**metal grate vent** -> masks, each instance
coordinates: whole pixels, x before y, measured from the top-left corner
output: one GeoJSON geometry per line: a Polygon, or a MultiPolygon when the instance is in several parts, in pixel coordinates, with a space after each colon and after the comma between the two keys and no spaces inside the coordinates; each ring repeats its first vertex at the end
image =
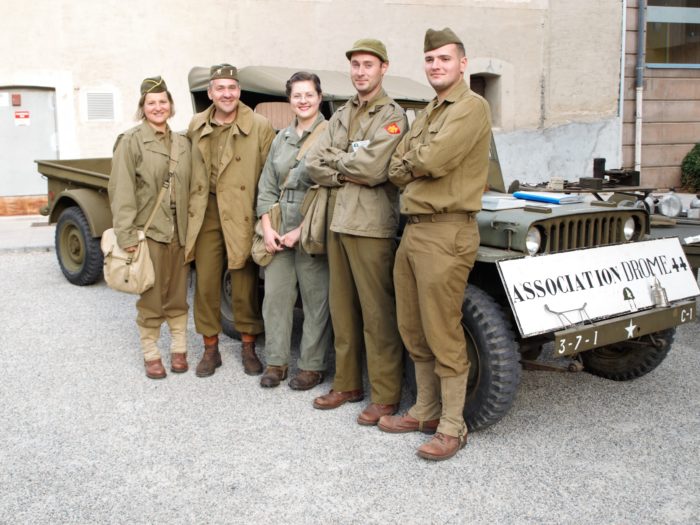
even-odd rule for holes
{"type": "MultiPolygon", "coordinates": [[[[600,246],[624,242],[623,225],[629,215],[615,214],[601,214],[591,216],[581,217],[565,217],[540,223],[546,242],[545,253],[556,253],[577,248],[600,246]]],[[[641,218],[637,217],[637,223],[643,222],[641,218]]]]}
{"type": "Polygon", "coordinates": [[[89,92],[86,94],[87,108],[87,120],[114,120],[114,93],[96,92],[89,92]]]}

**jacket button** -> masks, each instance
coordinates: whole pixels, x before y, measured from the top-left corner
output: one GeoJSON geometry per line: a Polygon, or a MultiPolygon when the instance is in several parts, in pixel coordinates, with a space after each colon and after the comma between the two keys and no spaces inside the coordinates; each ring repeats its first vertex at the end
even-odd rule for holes
{"type": "Polygon", "coordinates": [[[243,192],[245,190],[245,186],[241,186],[240,188],[243,192]]]}
{"type": "Polygon", "coordinates": [[[240,156],[236,156],[235,159],[236,161],[240,161],[241,159],[241,157],[240,156]]]}
{"type": "Polygon", "coordinates": [[[246,216],[244,220],[245,222],[249,222],[249,217],[246,216]]]}

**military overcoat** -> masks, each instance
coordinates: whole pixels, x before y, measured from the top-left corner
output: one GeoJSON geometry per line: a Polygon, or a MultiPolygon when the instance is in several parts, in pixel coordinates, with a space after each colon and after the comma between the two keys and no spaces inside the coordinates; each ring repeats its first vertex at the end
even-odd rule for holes
{"type": "MultiPolygon", "coordinates": [[[[243,103],[239,101],[236,118],[227,134],[220,139],[223,147],[216,186],[216,195],[227,253],[229,269],[242,269],[250,255],[256,215],[255,211],[256,193],[259,178],[275,133],[269,121],[264,117],[255,113],[243,103]]],[[[211,119],[216,108],[212,105],[206,110],[194,116],[187,131],[192,143],[192,180],[189,207],[189,227],[187,231],[185,250],[187,262],[194,259],[194,248],[204,217],[210,190],[209,184],[212,158],[209,136],[212,132],[211,119]]]]}

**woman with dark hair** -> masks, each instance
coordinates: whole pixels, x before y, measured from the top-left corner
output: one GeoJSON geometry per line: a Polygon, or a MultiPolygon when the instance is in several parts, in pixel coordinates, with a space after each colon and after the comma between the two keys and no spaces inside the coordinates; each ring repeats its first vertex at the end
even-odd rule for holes
{"type": "Polygon", "coordinates": [[[319,76],[312,73],[297,72],[286,82],[286,93],[295,117],[292,123],[278,134],[272,144],[258,186],[257,215],[261,218],[266,250],[274,255],[265,270],[265,297],[263,303],[263,316],[265,324],[265,349],[267,366],[259,384],[264,387],[276,387],[287,377],[290,353],[294,306],[297,298],[297,283],[303,306],[304,320],[297,374],[290,380],[289,387],[296,390],[309,390],[323,381],[326,364],[326,354],[332,343],[332,332],[329,315],[328,296],[328,269],[326,256],[311,256],[304,251],[299,242],[302,220],[300,209],[306,191],[313,184],[306,171],[304,155],[326,124],[320,109],[322,94],[319,76]],[[275,231],[271,225],[268,212],[278,201],[282,217],[280,231],[275,231]]]}
{"type": "Polygon", "coordinates": [[[186,296],[188,268],[184,263],[184,250],[190,185],[191,163],[190,145],[187,138],[170,130],[167,121],[174,113],[172,96],[162,77],[145,78],[141,85],[137,116],[143,122],[119,136],[115,144],[108,189],[114,227],[119,246],[128,252],[135,252],[139,236],[154,208],[158,211],[145,235],[155,272],[155,285],[142,294],[136,304],[138,326],[147,377],[154,379],[164,378],[166,373],[157,344],[162,323],[167,321],[171,335],[171,371],[179,373],[188,371],[186,352],[188,306],[186,296]],[[161,188],[167,184],[166,196],[158,200],[161,188]]]}

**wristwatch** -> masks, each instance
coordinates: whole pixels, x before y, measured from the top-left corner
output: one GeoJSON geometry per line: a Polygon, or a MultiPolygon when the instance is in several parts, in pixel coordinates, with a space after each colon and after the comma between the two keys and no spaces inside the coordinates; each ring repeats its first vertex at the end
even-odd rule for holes
{"type": "Polygon", "coordinates": [[[345,182],[345,176],[342,174],[338,174],[337,177],[337,181],[342,184],[343,183],[345,182]]]}

